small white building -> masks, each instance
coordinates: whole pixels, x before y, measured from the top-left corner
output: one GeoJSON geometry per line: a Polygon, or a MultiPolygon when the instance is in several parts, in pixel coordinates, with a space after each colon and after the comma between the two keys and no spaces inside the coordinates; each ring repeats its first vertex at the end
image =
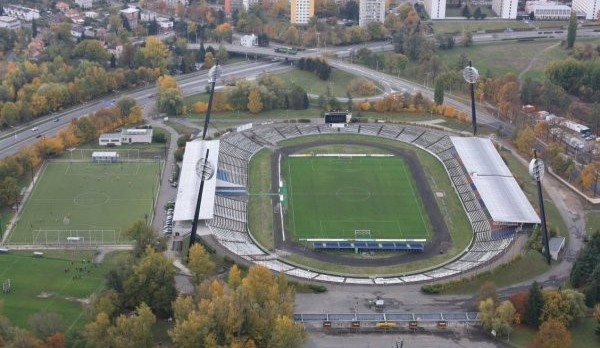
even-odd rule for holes
{"type": "Polygon", "coordinates": [[[71,29],[71,35],[76,39],[81,38],[83,35],[85,30],[83,27],[79,26],[72,26],[71,29]]]}
{"type": "Polygon", "coordinates": [[[21,23],[19,19],[13,17],[7,16],[0,16],[0,28],[3,28],[11,30],[16,30],[20,28],[21,27],[21,23]]]}
{"type": "Polygon", "coordinates": [[[39,10],[17,5],[6,4],[8,5],[3,5],[3,8],[5,15],[18,18],[27,21],[31,21],[40,17],[39,10]]]}
{"type": "Polygon", "coordinates": [[[99,14],[97,12],[93,11],[85,11],[84,14],[85,17],[94,19],[98,18],[99,14]]]}
{"type": "Polygon", "coordinates": [[[126,129],[121,132],[121,144],[142,143],[146,143],[150,144],[152,141],[153,129],[149,128],[150,129],[141,129],[136,128],[132,129],[126,129]]]}
{"type": "Polygon", "coordinates": [[[83,9],[88,9],[92,8],[93,4],[93,0],[75,0],[76,5],[83,9]]]}
{"type": "Polygon", "coordinates": [[[101,134],[99,138],[99,145],[102,146],[121,146],[121,134],[122,133],[119,132],[115,133],[109,133],[101,134]]]}
{"type": "MultiPolygon", "coordinates": [[[[550,255],[553,260],[557,261],[559,256],[560,251],[561,251],[565,244],[565,237],[553,237],[549,239],[548,244],[549,242],[550,255]]],[[[545,251],[545,246],[544,249],[545,251]]]]}
{"type": "Polygon", "coordinates": [[[526,4],[525,11],[529,13],[533,12],[535,20],[568,20],[570,17],[572,9],[568,6],[558,2],[552,1],[527,1],[526,4]]]}
{"type": "Polygon", "coordinates": [[[163,17],[157,17],[156,20],[161,30],[166,31],[166,30],[170,30],[173,28],[174,24],[170,19],[163,17]]]}
{"type": "Polygon", "coordinates": [[[95,162],[118,162],[119,158],[119,154],[116,152],[106,152],[96,151],[92,153],[92,160],[95,162]]]}
{"type": "Polygon", "coordinates": [[[249,47],[256,46],[257,44],[257,37],[253,34],[249,35],[243,35],[240,40],[240,42],[241,46],[245,47],[249,47]]]}

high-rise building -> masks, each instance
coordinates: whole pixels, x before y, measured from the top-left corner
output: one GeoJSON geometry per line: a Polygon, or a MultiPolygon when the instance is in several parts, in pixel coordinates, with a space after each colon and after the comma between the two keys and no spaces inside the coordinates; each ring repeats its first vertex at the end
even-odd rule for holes
{"type": "Polygon", "coordinates": [[[444,19],[445,17],[446,4],[446,0],[425,0],[424,2],[424,6],[426,11],[431,19],[444,19]]]}
{"type": "Polygon", "coordinates": [[[517,14],[518,0],[492,0],[492,8],[497,15],[501,18],[506,19],[516,19],[517,14]]]}
{"type": "Polygon", "coordinates": [[[598,14],[600,10],[600,0],[572,0],[572,6],[573,10],[577,11],[584,12],[587,20],[598,19],[600,18],[598,14]]]}
{"type": "Polygon", "coordinates": [[[291,0],[290,3],[291,4],[290,21],[293,24],[308,24],[310,18],[314,16],[314,0],[291,0]]]}
{"type": "Polygon", "coordinates": [[[385,0],[360,0],[359,9],[359,24],[361,27],[365,26],[369,23],[374,22],[379,22],[383,23],[385,19],[385,0]]]}

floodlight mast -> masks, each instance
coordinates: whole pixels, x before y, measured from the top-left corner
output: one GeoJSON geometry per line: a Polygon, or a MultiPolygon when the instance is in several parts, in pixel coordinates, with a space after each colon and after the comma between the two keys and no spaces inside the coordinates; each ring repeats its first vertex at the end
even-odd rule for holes
{"type": "Polygon", "coordinates": [[[466,82],[470,84],[471,106],[472,125],[473,129],[473,135],[475,136],[477,132],[476,117],[475,99],[474,92],[474,88],[476,83],[479,76],[478,70],[474,68],[471,61],[469,61],[469,66],[463,69],[463,77],[466,82]]]}
{"type": "Polygon", "coordinates": [[[544,245],[545,253],[544,253],[548,264],[552,263],[550,255],[548,235],[547,230],[545,212],[543,198],[543,194],[542,190],[541,181],[544,175],[544,164],[542,160],[537,158],[537,152],[534,148],[534,159],[530,162],[529,167],[529,173],[532,178],[537,181],[538,196],[540,208],[541,221],[542,229],[542,237],[544,245]]]}
{"type": "MultiPolygon", "coordinates": [[[[192,222],[192,226],[188,251],[188,257],[189,255],[189,251],[196,240],[197,228],[205,180],[206,180],[214,173],[208,173],[207,169],[211,165],[208,163],[209,149],[207,149],[206,152],[205,157],[200,159],[196,165],[196,173],[201,179],[194,217],[192,222]]],[[[208,82],[211,83],[211,87],[208,105],[204,125],[203,133],[201,139],[204,140],[206,136],[209,124],[215,87],[215,84],[222,74],[222,69],[219,64],[218,59],[215,65],[208,71],[208,82]]]]}

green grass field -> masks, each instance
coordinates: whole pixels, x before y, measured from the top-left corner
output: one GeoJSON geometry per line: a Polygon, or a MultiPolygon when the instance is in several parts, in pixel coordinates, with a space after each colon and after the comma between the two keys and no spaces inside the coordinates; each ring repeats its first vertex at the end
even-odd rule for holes
{"type": "Polygon", "coordinates": [[[152,212],[153,196],[157,189],[158,163],[124,162],[120,163],[102,164],[87,162],[49,162],[43,169],[29,199],[25,202],[20,219],[9,238],[9,243],[65,243],[67,237],[74,236],[82,237],[84,243],[115,243],[128,241],[123,233],[134,220],[150,218],[152,212]]]}
{"type": "Polygon", "coordinates": [[[104,276],[110,268],[113,261],[116,262],[117,258],[126,254],[118,253],[99,264],[93,264],[89,262],[94,256],[94,251],[61,251],[45,250],[43,258],[34,258],[31,251],[21,252],[14,251],[7,254],[0,254],[0,281],[11,280],[11,291],[7,293],[0,292],[0,300],[4,300],[3,315],[7,316],[13,324],[24,328],[28,328],[28,319],[32,314],[43,311],[58,313],[62,316],[62,324],[65,330],[73,328],[81,328],[88,319],[85,315],[85,304],[89,302],[90,295],[101,290],[104,285],[104,276]]]}
{"type": "Polygon", "coordinates": [[[388,239],[403,239],[430,238],[430,225],[409,169],[404,160],[398,157],[353,157],[349,158],[327,157],[288,157],[284,163],[285,181],[289,196],[287,219],[290,232],[298,239],[309,238],[336,238],[355,239],[355,230],[371,230],[371,238],[388,239]]]}

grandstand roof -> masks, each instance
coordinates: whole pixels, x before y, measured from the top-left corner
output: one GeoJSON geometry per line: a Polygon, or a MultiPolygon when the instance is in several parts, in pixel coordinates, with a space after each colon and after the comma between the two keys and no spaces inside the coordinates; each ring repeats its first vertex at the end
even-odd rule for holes
{"type": "Polygon", "coordinates": [[[208,149],[208,162],[211,167],[213,172],[209,179],[205,180],[202,199],[199,216],[199,220],[213,219],[216,181],[216,175],[219,147],[219,140],[207,141],[195,140],[197,141],[187,142],[180,176],[176,201],[173,220],[178,221],[188,221],[193,220],[198,196],[201,179],[197,171],[197,162],[204,163],[204,159],[208,149]]]}
{"type": "Polygon", "coordinates": [[[500,223],[540,223],[540,219],[499,154],[490,140],[486,138],[476,138],[450,137],[462,162],[493,220],[500,223]]]}

